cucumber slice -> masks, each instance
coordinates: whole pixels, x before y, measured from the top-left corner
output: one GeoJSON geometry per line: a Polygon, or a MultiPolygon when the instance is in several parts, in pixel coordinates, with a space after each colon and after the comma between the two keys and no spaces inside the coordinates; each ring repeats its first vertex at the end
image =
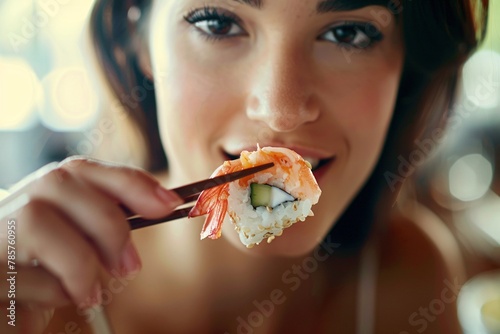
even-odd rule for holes
{"type": "Polygon", "coordinates": [[[290,201],[294,201],[296,199],[286,192],[279,188],[265,184],[252,183],[251,186],[250,199],[251,197],[251,203],[253,207],[257,207],[262,206],[269,207],[273,208],[284,202],[290,201]]]}
{"type": "Polygon", "coordinates": [[[265,206],[269,206],[269,205],[271,198],[272,187],[270,185],[253,183],[251,185],[251,189],[250,193],[251,203],[253,207],[265,206]]]}

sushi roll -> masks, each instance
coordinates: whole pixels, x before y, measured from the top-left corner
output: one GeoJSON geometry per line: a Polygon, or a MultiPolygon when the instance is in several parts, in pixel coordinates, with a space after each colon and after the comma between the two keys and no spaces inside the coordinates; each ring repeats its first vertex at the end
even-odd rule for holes
{"type": "Polygon", "coordinates": [[[224,162],[212,175],[213,177],[267,163],[273,162],[274,166],[261,172],[221,186],[207,190],[201,193],[197,202],[191,211],[188,217],[194,217],[208,214],[201,232],[201,239],[207,238],[216,239],[220,237],[223,222],[233,224],[242,243],[249,248],[259,244],[265,239],[269,243],[277,237],[282,235],[283,231],[297,222],[302,221],[313,214],[311,207],[318,202],[321,192],[311,170],[311,165],[295,152],[287,148],[271,147],[257,148],[256,152],[243,151],[239,159],[224,162]]]}

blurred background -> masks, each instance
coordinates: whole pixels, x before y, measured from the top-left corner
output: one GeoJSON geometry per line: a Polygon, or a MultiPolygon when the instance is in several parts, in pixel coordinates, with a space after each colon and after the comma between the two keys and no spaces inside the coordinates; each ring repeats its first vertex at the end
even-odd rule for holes
{"type": "MultiPolygon", "coordinates": [[[[99,96],[92,86],[88,73],[88,48],[81,47],[85,42],[84,27],[88,18],[93,0],[0,0],[0,150],[1,154],[0,179],[0,188],[5,188],[46,163],[58,160],[77,152],[76,144],[83,139],[82,134],[92,126],[99,114],[99,96]]],[[[84,148],[80,148],[82,154],[88,153],[84,148]]]]}
{"type": "MultiPolygon", "coordinates": [[[[103,139],[92,131],[102,111],[104,104],[89,72],[89,48],[85,46],[85,28],[93,0],[0,0],[0,188],[7,188],[41,166],[75,154],[89,154],[103,139]]],[[[422,151],[429,159],[414,176],[417,181],[416,198],[445,222],[461,243],[470,282],[462,291],[460,308],[464,331],[472,333],[500,333],[500,273],[495,271],[500,265],[500,0],[492,0],[487,38],[480,50],[466,64],[459,98],[456,102],[448,131],[442,143],[422,143],[422,151]],[[434,152],[426,152],[426,148],[433,148],[434,152]]],[[[129,12],[129,18],[134,19],[135,12],[129,12]]]]}

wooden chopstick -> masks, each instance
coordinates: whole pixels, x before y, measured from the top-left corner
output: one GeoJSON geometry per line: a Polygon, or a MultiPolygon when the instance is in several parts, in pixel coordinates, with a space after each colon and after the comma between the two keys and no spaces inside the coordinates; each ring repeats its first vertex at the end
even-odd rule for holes
{"type": "MultiPolygon", "coordinates": [[[[204,190],[219,186],[223,184],[237,180],[241,178],[246,177],[274,166],[274,162],[265,164],[235,172],[204,180],[173,189],[184,201],[185,204],[196,200],[199,194],[204,190]]],[[[159,219],[146,219],[133,214],[128,208],[122,206],[122,208],[129,218],[127,219],[132,230],[155,225],[177,219],[187,217],[193,206],[184,208],[177,209],[167,216],[159,219]]]]}
{"type": "Polygon", "coordinates": [[[174,211],[169,215],[165,217],[158,219],[146,219],[139,217],[129,218],[128,221],[132,231],[134,230],[163,223],[169,221],[187,217],[193,206],[189,207],[178,209],[174,211]]]}
{"type": "Polygon", "coordinates": [[[185,199],[197,194],[201,193],[202,191],[230,182],[234,181],[247,176],[251,175],[269,168],[274,166],[274,162],[261,165],[241,170],[236,172],[230,173],[212,178],[207,179],[173,189],[171,190],[178,194],[181,198],[185,199]]]}

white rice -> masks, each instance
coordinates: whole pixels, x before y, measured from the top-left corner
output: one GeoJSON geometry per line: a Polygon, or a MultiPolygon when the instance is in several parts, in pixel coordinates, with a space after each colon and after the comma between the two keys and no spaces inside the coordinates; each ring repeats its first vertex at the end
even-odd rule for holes
{"type": "MultiPolygon", "coordinates": [[[[235,225],[235,229],[239,234],[241,242],[249,248],[257,245],[265,239],[270,243],[274,238],[282,235],[284,229],[289,227],[299,221],[303,221],[309,216],[313,215],[311,210],[312,204],[311,200],[307,199],[297,200],[293,202],[286,202],[281,204],[274,208],[259,207],[255,208],[251,205],[250,194],[250,187],[241,188],[236,181],[229,184],[228,211],[225,218],[225,223],[231,222],[235,225]]],[[[272,174],[266,173],[261,173],[255,177],[253,182],[274,185],[286,191],[283,184],[278,184],[266,183],[272,178],[272,174]]]]}

